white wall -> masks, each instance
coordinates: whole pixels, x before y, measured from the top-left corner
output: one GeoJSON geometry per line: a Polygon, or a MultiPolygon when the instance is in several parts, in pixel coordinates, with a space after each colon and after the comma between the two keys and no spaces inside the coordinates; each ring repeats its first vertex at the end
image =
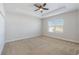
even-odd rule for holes
{"type": "Polygon", "coordinates": [[[4,46],[5,40],[5,25],[4,12],[3,5],[4,4],[0,3],[0,54],[1,54],[4,46]]]}
{"type": "Polygon", "coordinates": [[[77,29],[78,31],[77,26],[77,19],[78,21],[77,16],[77,11],[73,11],[73,12],[66,13],[55,16],[54,16],[47,18],[43,19],[43,35],[47,35],[48,36],[57,38],[61,38],[68,41],[79,42],[79,39],[77,39],[77,31],[78,33],[77,29]],[[64,19],[64,31],[61,35],[61,33],[48,33],[48,23],[47,25],[48,20],[50,20],[51,19],[64,19]]]}
{"type": "Polygon", "coordinates": [[[4,17],[5,15],[4,4],[2,3],[0,3],[0,14],[1,12],[4,17]]]}
{"type": "Polygon", "coordinates": [[[79,39],[79,11],[78,9],[78,13],[77,16],[78,14],[78,19],[77,24],[78,22],[77,26],[78,30],[77,35],[78,37],[77,38],[79,39]]]}
{"type": "Polygon", "coordinates": [[[14,41],[17,40],[27,38],[35,37],[41,35],[41,20],[38,18],[28,15],[19,14],[15,13],[8,12],[7,14],[6,12],[6,17],[7,21],[5,22],[7,22],[6,29],[6,33],[7,31],[6,36],[6,42],[14,41]]]}

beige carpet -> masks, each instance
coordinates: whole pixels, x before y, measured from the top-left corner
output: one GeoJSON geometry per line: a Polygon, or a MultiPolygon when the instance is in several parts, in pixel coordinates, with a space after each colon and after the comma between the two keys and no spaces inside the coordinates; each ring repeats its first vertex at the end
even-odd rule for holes
{"type": "Polygon", "coordinates": [[[38,37],[30,39],[27,39],[19,40],[5,44],[5,46],[3,50],[3,53],[1,54],[6,55],[75,55],[79,54],[79,44],[74,43],[65,41],[58,39],[51,38],[43,36],[44,37],[38,37]]]}

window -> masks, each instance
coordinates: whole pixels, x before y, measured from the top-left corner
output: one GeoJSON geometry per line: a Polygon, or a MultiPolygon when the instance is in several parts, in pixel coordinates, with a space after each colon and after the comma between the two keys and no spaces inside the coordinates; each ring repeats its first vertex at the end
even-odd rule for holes
{"type": "Polygon", "coordinates": [[[64,20],[62,19],[57,19],[53,20],[49,20],[48,23],[48,32],[53,32],[58,33],[62,33],[63,31],[64,20]]]}

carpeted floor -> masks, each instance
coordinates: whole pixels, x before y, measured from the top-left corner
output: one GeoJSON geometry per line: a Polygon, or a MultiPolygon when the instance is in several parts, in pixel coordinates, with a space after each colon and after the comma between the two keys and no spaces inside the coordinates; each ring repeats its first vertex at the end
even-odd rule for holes
{"type": "Polygon", "coordinates": [[[74,43],[65,41],[59,39],[51,38],[44,36],[40,36],[42,37],[38,37],[29,39],[18,40],[13,42],[7,43],[6,42],[5,46],[3,50],[3,53],[1,54],[6,55],[75,55],[79,54],[79,44],[74,43]]]}

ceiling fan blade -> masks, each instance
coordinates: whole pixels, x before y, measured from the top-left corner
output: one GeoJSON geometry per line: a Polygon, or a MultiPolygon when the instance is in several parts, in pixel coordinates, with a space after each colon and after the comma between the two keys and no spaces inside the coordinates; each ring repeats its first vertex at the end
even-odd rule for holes
{"type": "Polygon", "coordinates": [[[38,9],[34,10],[36,11],[40,10],[38,9]]]}
{"type": "Polygon", "coordinates": [[[42,10],[41,13],[43,12],[42,10]]]}
{"type": "Polygon", "coordinates": [[[40,6],[36,4],[33,5],[39,8],[40,6]]]}
{"type": "Polygon", "coordinates": [[[50,10],[47,8],[42,8],[45,10],[50,10]]]}
{"type": "Polygon", "coordinates": [[[46,6],[46,2],[45,4],[44,2],[43,7],[46,6]]]}

